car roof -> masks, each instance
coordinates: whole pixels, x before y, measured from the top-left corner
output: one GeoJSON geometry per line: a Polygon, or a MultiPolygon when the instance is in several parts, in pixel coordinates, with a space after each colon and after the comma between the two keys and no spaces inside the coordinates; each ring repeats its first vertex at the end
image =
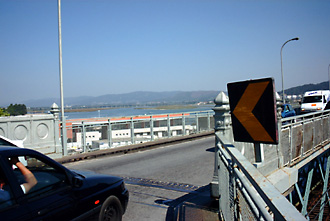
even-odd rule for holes
{"type": "Polygon", "coordinates": [[[37,151],[30,149],[18,147],[13,146],[1,145],[0,146],[0,155],[5,156],[15,155],[26,154],[35,154],[39,155],[39,153],[37,151]]]}
{"type": "Polygon", "coordinates": [[[22,150],[26,149],[25,148],[21,148],[13,146],[1,145],[0,146],[0,154],[4,152],[12,151],[16,151],[21,149],[22,150]]]}

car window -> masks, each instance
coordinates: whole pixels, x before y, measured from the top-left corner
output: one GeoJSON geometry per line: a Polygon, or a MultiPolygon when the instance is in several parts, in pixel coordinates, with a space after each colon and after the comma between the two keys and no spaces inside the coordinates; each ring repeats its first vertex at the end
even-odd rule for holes
{"type": "MultiPolygon", "coordinates": [[[[36,184],[26,193],[28,198],[31,198],[45,194],[49,194],[51,192],[55,191],[60,188],[68,185],[66,174],[62,171],[48,164],[42,160],[37,158],[33,156],[19,156],[19,161],[32,173],[36,180],[36,184]]],[[[21,186],[23,191],[24,193],[24,188],[22,185],[27,182],[25,177],[22,173],[19,168],[13,166],[14,172],[18,182],[21,186]]]]}
{"type": "Polygon", "coordinates": [[[0,211],[14,204],[14,198],[12,192],[12,190],[5,175],[2,170],[2,168],[0,168],[0,211]]]}
{"type": "Polygon", "coordinates": [[[308,96],[303,98],[303,102],[301,103],[311,103],[322,102],[322,96],[308,96]]]}

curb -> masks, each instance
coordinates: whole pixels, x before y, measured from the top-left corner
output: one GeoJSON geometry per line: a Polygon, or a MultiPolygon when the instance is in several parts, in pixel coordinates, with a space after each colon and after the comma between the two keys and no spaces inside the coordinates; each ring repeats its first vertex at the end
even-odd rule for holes
{"type": "Polygon", "coordinates": [[[210,131],[206,132],[203,132],[196,134],[189,135],[177,137],[174,137],[166,139],[161,139],[154,141],[143,143],[125,146],[102,150],[99,150],[91,152],[76,154],[55,159],[55,161],[56,161],[62,164],[74,162],[89,159],[111,155],[119,155],[136,152],[140,151],[147,150],[159,147],[159,146],[170,145],[191,140],[203,138],[203,137],[214,136],[214,131],[210,131]]]}

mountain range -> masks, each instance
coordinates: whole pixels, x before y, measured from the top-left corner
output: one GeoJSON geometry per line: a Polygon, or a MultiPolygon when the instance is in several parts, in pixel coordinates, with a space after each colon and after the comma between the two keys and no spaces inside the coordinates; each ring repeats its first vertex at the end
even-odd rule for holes
{"type": "MultiPolygon", "coordinates": [[[[213,101],[220,91],[182,91],[160,92],[156,92],[140,91],[128,93],[118,94],[110,94],[99,96],[88,96],[72,97],[68,97],[64,99],[65,106],[78,107],[84,106],[88,107],[97,106],[111,106],[134,105],[155,105],[178,104],[189,104],[199,102],[206,102],[213,101]]],[[[298,95],[302,94],[306,91],[317,90],[329,90],[329,85],[328,81],[327,81],[316,84],[307,84],[300,86],[290,88],[285,90],[285,93],[289,95],[298,95]]],[[[35,99],[27,100],[22,103],[29,107],[50,107],[53,103],[57,103],[60,107],[60,98],[48,98],[46,99],[35,99]]],[[[281,95],[282,91],[277,92],[281,95]]],[[[6,104],[7,106],[10,104],[6,104]]]]}
{"type": "MultiPolygon", "coordinates": [[[[93,106],[111,106],[134,105],[151,105],[174,104],[188,104],[196,102],[211,101],[218,95],[219,91],[195,91],[185,92],[181,91],[161,92],[155,92],[139,91],[135,92],[120,94],[111,94],[99,96],[92,96],[70,97],[64,99],[65,106],[77,107],[82,106],[92,107],[93,106]]],[[[54,103],[60,104],[60,98],[50,98],[48,99],[38,99],[28,100],[23,103],[28,107],[50,107],[54,103]]]]}
{"type": "MultiPolygon", "coordinates": [[[[285,90],[285,94],[292,95],[303,95],[305,91],[322,90],[329,90],[329,82],[327,81],[316,84],[307,84],[300,86],[290,88],[285,90]]],[[[281,95],[282,94],[282,90],[281,92],[277,92],[281,95]]]]}

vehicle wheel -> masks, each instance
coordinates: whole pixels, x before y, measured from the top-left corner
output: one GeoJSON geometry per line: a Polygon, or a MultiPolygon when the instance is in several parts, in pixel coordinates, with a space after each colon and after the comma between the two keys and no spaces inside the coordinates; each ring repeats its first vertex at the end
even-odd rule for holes
{"type": "Polygon", "coordinates": [[[101,208],[101,210],[99,216],[99,221],[120,221],[122,220],[123,210],[121,204],[119,200],[116,196],[109,196],[104,202],[101,208]]]}

